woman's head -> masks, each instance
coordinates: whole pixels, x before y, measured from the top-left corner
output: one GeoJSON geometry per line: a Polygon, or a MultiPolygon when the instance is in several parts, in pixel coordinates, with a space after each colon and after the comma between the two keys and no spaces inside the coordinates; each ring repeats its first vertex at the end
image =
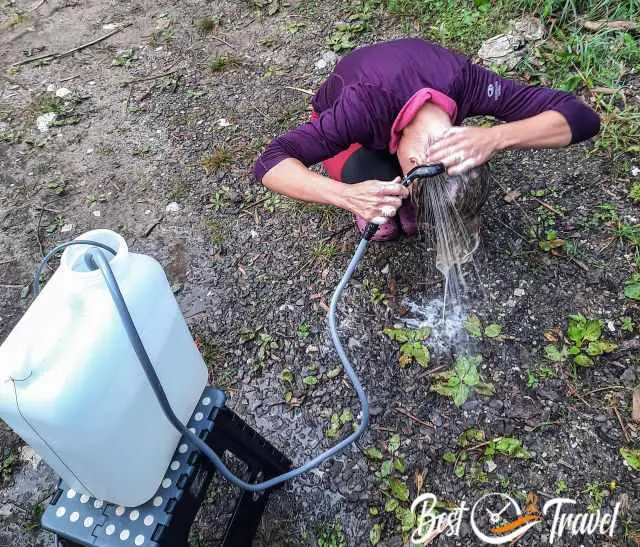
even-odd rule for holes
{"type": "Polygon", "coordinates": [[[403,174],[405,174],[416,166],[428,163],[427,158],[429,147],[445,133],[452,125],[449,115],[444,109],[433,103],[426,103],[416,114],[410,123],[404,127],[397,142],[397,155],[403,174]]]}

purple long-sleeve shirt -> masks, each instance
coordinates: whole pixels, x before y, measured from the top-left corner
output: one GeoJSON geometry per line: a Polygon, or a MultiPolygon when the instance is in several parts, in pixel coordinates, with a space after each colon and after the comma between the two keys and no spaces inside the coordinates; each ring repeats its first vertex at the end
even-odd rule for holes
{"type": "Polygon", "coordinates": [[[571,129],[573,144],[594,136],[599,131],[600,119],[596,113],[571,94],[542,87],[528,86],[499,76],[491,71],[470,62],[466,57],[430,42],[419,39],[400,39],[357,49],[346,56],[337,64],[334,71],[312,99],[313,108],[319,115],[318,119],[304,124],[273,140],[256,162],[254,172],[257,179],[261,180],[266,172],[286,158],[296,158],[307,167],[329,158],[355,143],[374,149],[387,150],[394,120],[407,100],[418,90],[427,87],[443,92],[457,103],[456,125],[467,117],[477,115],[490,115],[507,122],[524,119],[546,111],[557,111],[565,117],[571,129]]]}

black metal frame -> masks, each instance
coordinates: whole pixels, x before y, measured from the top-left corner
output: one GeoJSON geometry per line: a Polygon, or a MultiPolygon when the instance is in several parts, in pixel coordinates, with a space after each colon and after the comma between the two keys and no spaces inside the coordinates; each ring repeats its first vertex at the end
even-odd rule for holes
{"type": "MultiPolygon", "coordinates": [[[[230,452],[247,466],[248,481],[265,480],[286,472],[291,468],[291,461],[224,405],[224,394],[219,390],[208,387],[203,395],[214,401],[206,419],[196,424],[191,420],[189,425],[199,425],[202,429],[197,433],[221,458],[225,452],[230,452]]],[[[158,513],[157,523],[149,540],[143,545],[153,547],[188,547],[188,536],[195,517],[204,499],[215,472],[213,464],[194,449],[183,456],[186,473],[181,473],[164,507],[154,508],[149,501],[141,511],[158,513]]],[[[128,545],[115,536],[108,538],[104,533],[104,524],[115,521],[114,505],[108,505],[111,509],[94,509],[90,503],[79,507],[86,514],[95,515],[97,525],[94,531],[88,534],[81,526],[72,527],[66,519],[56,518],[55,510],[62,503],[69,504],[66,494],[69,489],[62,482],[42,518],[42,526],[59,536],[59,544],[66,547],[128,545]]],[[[226,527],[221,547],[249,547],[256,533],[272,488],[260,494],[242,492],[235,506],[232,517],[226,527]]]]}

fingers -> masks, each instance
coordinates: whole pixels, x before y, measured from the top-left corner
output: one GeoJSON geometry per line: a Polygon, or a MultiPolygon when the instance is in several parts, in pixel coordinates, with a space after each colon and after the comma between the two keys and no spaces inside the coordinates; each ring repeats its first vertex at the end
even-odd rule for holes
{"type": "Polygon", "coordinates": [[[469,158],[455,165],[448,170],[448,174],[452,176],[459,175],[479,165],[481,163],[477,159],[473,158],[469,158]]]}
{"type": "Polygon", "coordinates": [[[379,193],[384,196],[397,196],[402,199],[403,199],[409,196],[409,192],[407,188],[399,183],[400,177],[391,182],[382,183],[379,188],[379,193]]]}
{"type": "Polygon", "coordinates": [[[383,203],[394,207],[397,209],[398,208],[402,205],[402,199],[398,197],[394,196],[383,196],[383,203]]]}

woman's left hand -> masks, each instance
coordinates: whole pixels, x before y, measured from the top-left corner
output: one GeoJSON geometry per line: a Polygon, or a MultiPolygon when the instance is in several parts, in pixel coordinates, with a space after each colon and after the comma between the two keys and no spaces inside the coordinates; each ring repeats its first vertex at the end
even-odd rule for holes
{"type": "Polygon", "coordinates": [[[448,175],[458,175],[487,162],[498,150],[498,140],[494,128],[472,127],[452,127],[444,133],[443,137],[432,145],[428,150],[428,163],[441,163],[448,167],[448,175]]]}

